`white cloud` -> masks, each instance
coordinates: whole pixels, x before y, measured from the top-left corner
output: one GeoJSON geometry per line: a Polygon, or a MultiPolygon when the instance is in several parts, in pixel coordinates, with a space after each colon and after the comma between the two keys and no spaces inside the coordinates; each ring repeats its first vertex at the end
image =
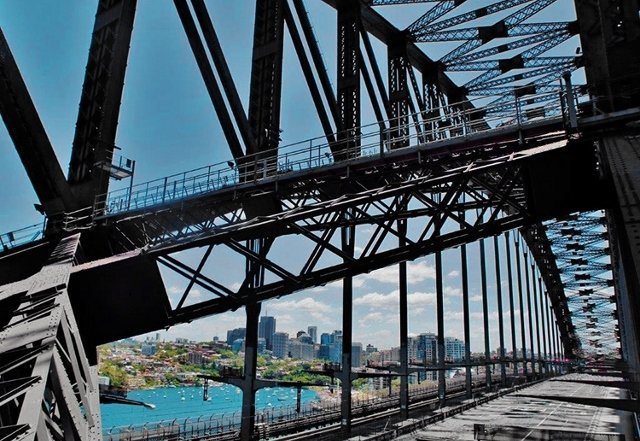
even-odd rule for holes
{"type": "Polygon", "coordinates": [[[408,306],[425,305],[436,305],[436,297],[435,293],[416,292],[414,293],[408,294],[407,300],[408,306]]]}
{"type": "Polygon", "coordinates": [[[472,295],[474,296],[470,296],[469,299],[472,302],[481,302],[482,300],[482,295],[472,295]]]}
{"type": "MultiPolygon", "coordinates": [[[[177,285],[172,285],[167,289],[167,293],[172,304],[177,304],[180,300],[184,294],[185,288],[177,285]]],[[[196,288],[192,288],[189,293],[186,299],[186,303],[188,304],[199,301],[202,297],[202,292],[196,288]]]]}
{"type": "MultiPolygon", "coordinates": [[[[368,306],[374,308],[392,307],[397,308],[399,305],[399,293],[397,289],[387,294],[377,293],[378,292],[368,293],[353,300],[354,305],[368,306]]],[[[434,305],[436,302],[436,297],[434,293],[418,292],[414,292],[407,295],[407,302],[409,306],[430,305],[434,305]]]]}
{"type": "MultiPolygon", "coordinates": [[[[407,262],[407,283],[412,284],[424,281],[428,279],[435,279],[435,268],[424,261],[418,262],[407,262]]],[[[399,272],[398,265],[391,266],[379,269],[367,274],[356,277],[356,279],[363,279],[364,282],[370,280],[382,283],[389,283],[398,284],[399,272]]]]}
{"type": "Polygon", "coordinates": [[[307,314],[317,320],[321,320],[323,321],[327,319],[326,315],[333,309],[328,305],[322,302],[320,302],[310,297],[307,297],[299,300],[286,300],[274,302],[269,304],[269,310],[271,311],[287,313],[294,312],[307,314]]]}
{"type": "Polygon", "coordinates": [[[383,314],[380,312],[373,312],[366,315],[361,319],[358,322],[361,327],[368,327],[375,326],[380,324],[384,318],[383,314]]]}
{"type": "Polygon", "coordinates": [[[453,270],[446,275],[449,277],[450,277],[454,278],[459,276],[460,275],[459,271],[455,270],[453,270]]]}
{"type": "Polygon", "coordinates": [[[394,291],[388,294],[383,294],[375,292],[366,294],[353,300],[353,305],[362,305],[372,307],[382,307],[397,306],[399,301],[398,298],[398,291],[394,291]]]}
{"type": "Polygon", "coordinates": [[[443,291],[444,295],[450,297],[462,297],[462,292],[460,288],[457,288],[449,286],[444,286],[443,291]]]}

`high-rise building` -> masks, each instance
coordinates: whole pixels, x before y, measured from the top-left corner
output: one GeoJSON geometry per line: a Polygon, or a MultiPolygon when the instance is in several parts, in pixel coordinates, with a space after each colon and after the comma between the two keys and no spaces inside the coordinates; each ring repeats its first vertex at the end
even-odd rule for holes
{"type": "Polygon", "coordinates": [[[229,330],[227,332],[227,339],[226,341],[228,345],[232,345],[234,341],[238,340],[239,339],[244,339],[246,336],[246,328],[235,328],[237,329],[229,330]]]}
{"type": "Polygon", "coordinates": [[[275,332],[276,328],[276,319],[271,316],[261,316],[259,323],[259,337],[264,338],[266,342],[266,346],[268,350],[273,350],[273,336],[275,332]]]}
{"type": "Polygon", "coordinates": [[[418,338],[415,336],[409,336],[407,341],[408,359],[410,364],[418,363],[418,361],[422,356],[418,356],[418,338]]]}
{"type": "Polygon", "coordinates": [[[244,351],[245,343],[245,342],[244,338],[240,338],[235,340],[231,343],[231,347],[232,351],[237,352],[244,351]]]}
{"type": "Polygon", "coordinates": [[[318,343],[317,338],[317,326],[308,326],[307,333],[311,338],[313,343],[318,343]]]}
{"type": "Polygon", "coordinates": [[[432,363],[437,363],[437,338],[435,334],[431,333],[424,333],[417,336],[417,351],[416,358],[423,362],[432,363]]]}
{"type": "Polygon", "coordinates": [[[331,343],[331,334],[327,333],[322,333],[320,339],[320,344],[323,345],[330,345],[331,343]]]}
{"type": "Polygon", "coordinates": [[[298,339],[291,339],[289,342],[289,355],[294,359],[298,359],[307,361],[311,360],[315,358],[314,344],[306,343],[298,339]]]}
{"type": "Polygon", "coordinates": [[[300,341],[304,343],[313,345],[314,343],[312,339],[307,333],[303,332],[302,333],[298,333],[297,338],[300,341]]]}
{"type": "Polygon", "coordinates": [[[273,344],[272,352],[274,357],[281,358],[285,358],[288,354],[288,348],[289,334],[282,332],[276,332],[273,334],[273,338],[272,342],[273,344]]]}
{"type": "Polygon", "coordinates": [[[331,336],[329,347],[330,356],[329,357],[330,360],[335,363],[342,363],[342,331],[338,330],[334,330],[331,336]]]}
{"type": "Polygon", "coordinates": [[[361,366],[361,362],[362,358],[363,348],[361,343],[354,342],[353,344],[352,342],[351,355],[351,363],[353,368],[357,368],[361,366]]]}
{"type": "Polygon", "coordinates": [[[326,360],[330,360],[330,345],[328,344],[321,344],[319,345],[318,354],[318,358],[326,360]]]}
{"type": "Polygon", "coordinates": [[[444,337],[445,349],[445,359],[452,361],[459,361],[464,359],[465,355],[465,342],[456,338],[450,337],[444,337]]]}

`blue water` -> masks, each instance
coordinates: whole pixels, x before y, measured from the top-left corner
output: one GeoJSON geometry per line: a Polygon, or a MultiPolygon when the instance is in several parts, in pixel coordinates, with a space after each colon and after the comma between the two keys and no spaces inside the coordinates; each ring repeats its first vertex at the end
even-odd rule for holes
{"type": "MultiPolygon", "coordinates": [[[[195,387],[160,388],[151,390],[133,390],[128,393],[128,399],[141,401],[155,405],[155,410],[140,406],[113,404],[101,405],[102,421],[103,430],[108,432],[110,428],[133,425],[137,426],[149,423],[174,420],[183,421],[187,418],[191,419],[217,417],[239,415],[242,402],[242,394],[239,388],[229,385],[214,386],[209,387],[209,401],[203,401],[203,387],[195,387]]],[[[260,411],[272,407],[289,407],[294,408],[296,404],[296,388],[266,388],[258,391],[256,398],[256,409],[260,411]]],[[[301,398],[303,405],[319,398],[312,390],[303,389],[301,398]]]]}

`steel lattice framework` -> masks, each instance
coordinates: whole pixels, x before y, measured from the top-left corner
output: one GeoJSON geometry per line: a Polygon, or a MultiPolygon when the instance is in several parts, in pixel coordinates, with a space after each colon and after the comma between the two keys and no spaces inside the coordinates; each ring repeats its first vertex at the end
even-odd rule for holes
{"type": "Polygon", "coordinates": [[[554,253],[562,279],[575,330],[581,341],[583,354],[593,357],[598,356],[609,356],[619,351],[619,332],[617,319],[616,300],[613,290],[612,270],[608,240],[608,235],[605,229],[606,219],[601,212],[576,214],[567,219],[547,225],[548,237],[552,241],[554,253]]]}
{"type": "Polygon", "coordinates": [[[469,291],[466,244],[479,241],[485,361],[474,365],[467,346],[465,391],[472,396],[471,366],[485,366],[485,387],[491,388],[488,296],[495,293],[498,300],[501,384],[506,385],[508,364],[516,376],[534,378],[559,372],[558,359],[617,349],[616,321],[602,215],[569,213],[606,208],[610,191],[594,141],[615,136],[638,113],[629,107],[639,98],[631,77],[622,78],[616,56],[626,55],[632,67],[637,60],[633,50],[640,34],[637,5],[576,2],[578,20],[544,21],[545,11],[567,0],[504,0],[479,6],[463,0],[323,0],[336,13],[336,76],[330,75],[303,0],[257,0],[255,10],[248,103],[243,103],[204,0],[174,0],[175,8],[233,159],[218,165],[109,194],[109,176],[134,171],[114,163],[116,133],[137,0],[99,0],[82,93],[69,171],[65,178],[6,40],[0,30],[0,111],[48,221],[40,239],[20,241],[14,233],[0,235],[4,251],[0,256],[0,433],[37,439],[98,439],[100,428],[93,368],[95,345],[243,307],[248,317],[244,371],[234,380],[244,390],[241,438],[248,441],[254,437],[258,320],[262,301],[342,279],[344,340],[340,366],[330,372],[342,381],[341,422],[344,437],[349,435],[351,419],[353,276],[399,264],[401,381],[400,413],[408,418],[407,261],[435,254],[438,328],[435,368],[439,373],[438,397],[446,399],[442,251],[460,246],[465,335],[469,342],[469,291]],[[323,143],[291,152],[279,144],[286,35],[290,39],[323,133],[323,143]],[[236,286],[226,285],[207,263],[222,249],[245,262],[244,280],[236,286]],[[500,236],[504,234],[509,289],[488,289],[485,240],[493,237],[496,280],[502,280],[500,236]],[[420,2],[434,5],[403,29],[384,17],[385,8],[403,8],[413,14],[420,2]],[[159,269],[165,268],[188,280],[178,304],[171,305],[159,269]],[[300,245],[298,262],[280,258],[278,251],[293,239],[300,245]],[[571,73],[584,65],[588,85],[573,85],[571,73]],[[361,119],[368,109],[376,118],[375,130],[368,132],[361,119]],[[449,45],[437,61],[428,55],[434,45],[449,45]],[[505,352],[506,327],[511,330],[512,358],[505,352]],[[182,257],[186,249],[199,252],[195,265],[182,257]],[[195,299],[192,293],[196,286],[209,292],[206,299],[195,299]],[[503,297],[507,293],[510,322],[506,324],[503,297]],[[580,34],[584,57],[572,45],[580,34]],[[595,116],[584,109],[618,112],[595,116]],[[519,327],[514,320],[516,303],[520,309],[519,327]],[[509,231],[519,229],[519,238],[511,241],[509,231]],[[118,296],[134,292],[123,305],[118,296]],[[131,312],[145,307],[144,318],[131,312]],[[448,75],[464,78],[458,85],[448,75]]]}

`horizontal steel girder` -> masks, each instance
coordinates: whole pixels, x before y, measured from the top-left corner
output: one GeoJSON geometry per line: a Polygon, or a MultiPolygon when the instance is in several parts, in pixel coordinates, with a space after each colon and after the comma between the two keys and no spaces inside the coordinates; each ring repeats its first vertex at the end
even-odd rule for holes
{"type": "MultiPolygon", "coordinates": [[[[326,174],[324,184],[319,185],[317,178],[307,186],[298,181],[296,191],[285,196],[281,193],[282,213],[246,220],[239,204],[236,211],[212,218],[211,205],[207,203],[206,214],[198,214],[193,206],[184,212],[165,210],[129,218],[121,218],[103,228],[117,227],[119,232],[128,231],[135,240],[147,240],[142,251],[133,251],[131,255],[145,254],[213,294],[213,298],[194,304],[182,305],[172,311],[167,324],[179,323],[241,307],[249,297],[264,300],[363,273],[486,237],[531,223],[536,219],[526,198],[527,168],[533,160],[555,161],[555,156],[567,153],[566,140],[518,151],[507,148],[455,158],[422,160],[416,151],[416,156],[383,169],[382,163],[365,173],[355,167],[347,173],[331,177],[326,174]],[[175,252],[201,246],[225,248],[264,267],[269,275],[269,281],[260,287],[249,288],[250,273],[240,288],[227,286],[181,262],[175,252]],[[264,247],[261,253],[252,252],[243,242],[252,238],[269,238],[269,243],[289,235],[296,235],[310,250],[301,268],[295,270],[269,256],[270,246],[264,247]],[[374,230],[362,245],[362,250],[353,258],[346,256],[333,242],[341,226],[371,224],[374,230]],[[385,239],[399,236],[394,223],[401,217],[413,219],[419,227],[408,239],[406,246],[389,248],[385,239]],[[459,210],[482,210],[484,221],[472,220],[463,221],[460,228],[450,229],[448,222],[459,224],[459,210]],[[181,223],[198,218],[208,218],[207,222],[186,225],[181,223]],[[142,237],[137,231],[151,231],[155,228],[159,235],[142,237]],[[345,220],[343,215],[351,211],[354,215],[345,220]],[[340,262],[322,266],[321,261],[340,262]],[[174,229],[170,231],[160,225],[172,225],[174,229]],[[234,220],[223,223],[223,218],[234,220]],[[464,193],[465,203],[460,202],[464,193]]],[[[124,236],[119,240],[123,243],[131,240],[124,236]]]]}

